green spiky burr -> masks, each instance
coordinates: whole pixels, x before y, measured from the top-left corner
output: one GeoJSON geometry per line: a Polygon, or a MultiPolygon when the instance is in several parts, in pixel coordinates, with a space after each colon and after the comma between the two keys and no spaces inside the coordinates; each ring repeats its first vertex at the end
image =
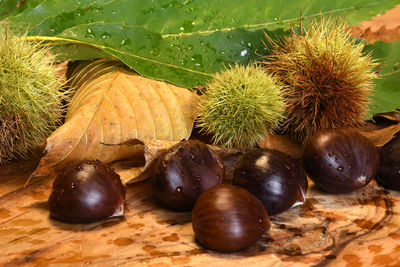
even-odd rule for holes
{"type": "Polygon", "coordinates": [[[235,64],[234,66],[214,75],[211,81],[208,83],[206,93],[201,98],[199,102],[199,113],[198,122],[205,132],[212,135],[215,143],[224,146],[222,147],[245,149],[251,147],[279,126],[280,121],[283,119],[283,111],[285,104],[281,95],[281,90],[274,77],[265,73],[263,69],[256,65],[242,66],[235,64]]]}
{"type": "Polygon", "coordinates": [[[61,92],[62,83],[57,74],[57,69],[54,65],[54,58],[49,54],[49,49],[39,43],[33,43],[26,40],[26,36],[18,36],[13,34],[10,30],[0,23],[0,164],[3,164],[11,160],[21,158],[26,158],[32,150],[44,142],[45,138],[53,131],[60,122],[63,110],[62,101],[65,97],[65,93],[61,92]]]}

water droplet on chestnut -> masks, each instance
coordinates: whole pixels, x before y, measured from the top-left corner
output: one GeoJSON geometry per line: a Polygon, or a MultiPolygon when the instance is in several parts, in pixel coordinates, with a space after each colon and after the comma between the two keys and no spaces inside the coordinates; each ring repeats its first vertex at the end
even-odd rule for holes
{"type": "Polygon", "coordinates": [[[397,134],[393,139],[382,147],[379,152],[380,156],[380,162],[376,179],[380,184],[388,188],[396,190],[400,190],[400,134],[397,134]]]}
{"type": "Polygon", "coordinates": [[[267,210],[269,215],[273,215],[284,211],[294,206],[304,203],[308,184],[306,176],[302,167],[295,159],[284,153],[276,150],[266,149],[253,149],[242,156],[235,168],[233,178],[233,184],[244,188],[256,196],[263,203],[267,210]]]}
{"type": "Polygon", "coordinates": [[[157,167],[151,179],[152,186],[155,197],[162,203],[174,210],[186,211],[191,210],[200,194],[210,188],[221,184],[224,176],[224,166],[220,157],[205,144],[196,140],[189,140],[180,142],[164,153],[157,159],[157,167]]]}
{"type": "Polygon", "coordinates": [[[232,185],[219,185],[208,190],[201,194],[194,207],[192,213],[192,222],[193,230],[198,241],[206,248],[222,252],[233,252],[245,249],[255,243],[270,226],[270,220],[263,204],[254,196],[246,190],[240,187],[232,185]]]}
{"type": "Polygon", "coordinates": [[[122,183],[118,174],[113,171],[107,172],[107,167],[98,161],[92,160],[83,160],[85,161],[74,162],[63,171],[59,173],[54,182],[48,201],[51,216],[58,219],[66,222],[79,223],[87,223],[106,219],[112,217],[122,216],[124,211],[125,199],[125,188],[122,183]]]}
{"type": "Polygon", "coordinates": [[[319,186],[326,191],[332,193],[347,193],[367,185],[371,181],[375,174],[378,166],[379,157],[376,148],[362,135],[352,129],[323,129],[310,138],[305,145],[303,156],[303,161],[304,167],[310,178],[319,186]],[[318,164],[314,159],[317,155],[323,160],[323,164],[318,164]],[[337,160],[333,160],[329,153],[334,153],[337,160]]]}

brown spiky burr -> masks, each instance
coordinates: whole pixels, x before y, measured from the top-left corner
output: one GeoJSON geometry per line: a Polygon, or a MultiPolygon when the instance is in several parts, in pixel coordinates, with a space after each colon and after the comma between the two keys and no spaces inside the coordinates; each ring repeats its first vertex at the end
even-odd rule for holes
{"type": "Polygon", "coordinates": [[[272,47],[271,55],[264,57],[262,63],[267,71],[278,77],[284,88],[283,94],[287,105],[286,110],[287,119],[283,125],[283,130],[299,141],[303,141],[320,129],[324,128],[353,127],[358,127],[362,125],[367,117],[368,107],[370,103],[369,97],[374,87],[373,79],[377,77],[374,71],[376,65],[369,54],[363,53],[364,43],[351,38],[346,24],[337,21],[333,22],[328,19],[321,19],[321,21],[311,21],[308,30],[296,32],[293,27],[290,35],[277,43],[267,37],[272,47]]]}

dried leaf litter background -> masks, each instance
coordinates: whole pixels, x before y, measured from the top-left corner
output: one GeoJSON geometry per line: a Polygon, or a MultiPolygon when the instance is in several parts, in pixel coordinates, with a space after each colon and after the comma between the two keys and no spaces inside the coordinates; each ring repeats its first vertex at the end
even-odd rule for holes
{"type": "Polygon", "coordinates": [[[123,64],[109,59],[104,59],[96,61],[82,63],[73,70],[70,82],[71,88],[75,88],[76,91],[69,105],[65,123],[50,136],[46,142],[45,154],[41,160],[33,176],[41,176],[46,175],[75,160],[96,158],[106,163],[135,156],[139,153],[143,153],[143,145],[103,145],[107,144],[119,144],[136,139],[144,141],[149,140],[160,140],[179,141],[190,136],[196,114],[196,95],[188,90],[167,83],[144,78],[125,68],[123,64]]]}

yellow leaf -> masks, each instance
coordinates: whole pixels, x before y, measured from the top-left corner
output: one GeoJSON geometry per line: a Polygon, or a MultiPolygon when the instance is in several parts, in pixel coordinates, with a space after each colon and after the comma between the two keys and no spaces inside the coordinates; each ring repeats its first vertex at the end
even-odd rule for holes
{"type": "Polygon", "coordinates": [[[84,159],[98,159],[105,163],[128,158],[138,153],[143,153],[143,144],[129,145],[103,145],[107,144],[121,144],[133,139],[144,140],[161,140],[178,141],[189,138],[197,112],[197,95],[184,88],[179,87],[163,82],[144,78],[129,70],[121,63],[108,59],[104,59],[93,62],[82,63],[72,71],[70,85],[77,90],[70,102],[65,124],[56,130],[46,141],[45,153],[33,177],[47,175],[73,161],[84,159]]]}

